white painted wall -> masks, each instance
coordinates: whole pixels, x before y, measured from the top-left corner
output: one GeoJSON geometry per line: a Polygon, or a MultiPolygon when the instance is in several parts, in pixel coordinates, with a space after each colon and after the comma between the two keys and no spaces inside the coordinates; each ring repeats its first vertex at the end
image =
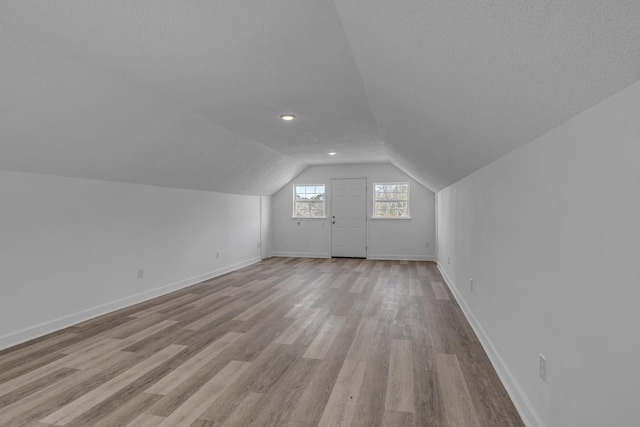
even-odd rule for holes
{"type": "Polygon", "coordinates": [[[271,243],[272,234],[271,227],[272,218],[271,220],[272,211],[271,196],[260,196],[260,213],[261,217],[260,230],[261,241],[260,246],[261,258],[264,259],[269,258],[269,250],[271,243]]]}
{"type": "Polygon", "coordinates": [[[438,263],[529,425],[568,427],[638,426],[637,398],[640,394],[640,342],[638,338],[640,287],[637,266],[640,252],[640,81],[548,133],[438,193],[438,263]],[[538,377],[538,353],[547,356],[547,383],[538,377]],[[474,292],[470,291],[469,278],[474,279],[474,292]]]}
{"type": "Polygon", "coordinates": [[[308,168],[272,196],[272,256],[331,257],[331,178],[366,178],[368,186],[367,197],[368,225],[368,258],[386,259],[435,260],[435,194],[411,178],[391,164],[358,164],[350,165],[312,166],[308,168]],[[411,220],[395,220],[371,219],[372,205],[372,186],[373,182],[410,182],[410,206],[411,220]],[[322,184],[326,184],[326,219],[292,219],[294,184],[322,184]]]}
{"type": "Polygon", "coordinates": [[[245,196],[19,173],[0,171],[0,287],[0,349],[118,308],[160,295],[260,260],[260,196],[245,196]],[[144,269],[144,278],[137,279],[138,268],[144,269]],[[216,258],[216,251],[220,251],[220,259],[216,258]]]}

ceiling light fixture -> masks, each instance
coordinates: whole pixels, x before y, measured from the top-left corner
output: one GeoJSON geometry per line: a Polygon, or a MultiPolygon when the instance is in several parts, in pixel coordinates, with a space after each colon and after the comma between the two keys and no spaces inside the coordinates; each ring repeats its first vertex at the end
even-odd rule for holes
{"type": "Polygon", "coordinates": [[[337,154],[336,152],[329,152],[328,155],[333,156],[337,154]]]}
{"type": "Polygon", "coordinates": [[[295,115],[291,114],[284,114],[280,116],[282,120],[287,121],[291,121],[295,119],[295,115]]]}

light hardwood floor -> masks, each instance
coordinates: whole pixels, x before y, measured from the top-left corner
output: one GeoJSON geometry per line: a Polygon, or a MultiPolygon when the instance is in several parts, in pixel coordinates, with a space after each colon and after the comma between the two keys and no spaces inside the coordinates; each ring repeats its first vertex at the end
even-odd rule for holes
{"type": "Polygon", "coordinates": [[[0,425],[7,426],[256,426],[519,426],[523,424],[478,341],[432,262],[274,258],[156,299],[109,314],[0,352],[0,425]]]}

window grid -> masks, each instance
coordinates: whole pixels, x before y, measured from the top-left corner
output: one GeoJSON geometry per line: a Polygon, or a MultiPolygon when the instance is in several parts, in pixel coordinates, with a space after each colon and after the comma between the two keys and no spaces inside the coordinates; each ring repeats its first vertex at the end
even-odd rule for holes
{"type": "Polygon", "coordinates": [[[325,218],[325,184],[305,184],[303,185],[294,185],[293,189],[294,193],[293,214],[293,218],[325,218]]]}
{"type": "Polygon", "coordinates": [[[409,183],[374,183],[374,188],[373,195],[374,201],[373,218],[384,218],[395,219],[410,218],[409,213],[409,183]]]}

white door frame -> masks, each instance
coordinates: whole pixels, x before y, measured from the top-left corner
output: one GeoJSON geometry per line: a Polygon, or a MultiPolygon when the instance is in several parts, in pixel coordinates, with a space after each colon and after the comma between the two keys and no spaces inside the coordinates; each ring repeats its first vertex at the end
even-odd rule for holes
{"type": "Polygon", "coordinates": [[[336,178],[330,178],[331,198],[330,196],[331,208],[331,229],[330,234],[331,239],[330,256],[333,257],[339,257],[343,256],[348,257],[348,255],[335,255],[334,248],[334,235],[336,208],[334,202],[334,198],[335,196],[333,191],[334,185],[334,181],[347,180],[360,180],[364,181],[364,194],[363,192],[364,200],[363,199],[364,207],[364,221],[363,225],[364,229],[364,252],[363,256],[366,260],[368,256],[368,241],[369,237],[368,220],[369,203],[368,202],[368,189],[369,185],[367,177],[338,177],[336,178]]]}

